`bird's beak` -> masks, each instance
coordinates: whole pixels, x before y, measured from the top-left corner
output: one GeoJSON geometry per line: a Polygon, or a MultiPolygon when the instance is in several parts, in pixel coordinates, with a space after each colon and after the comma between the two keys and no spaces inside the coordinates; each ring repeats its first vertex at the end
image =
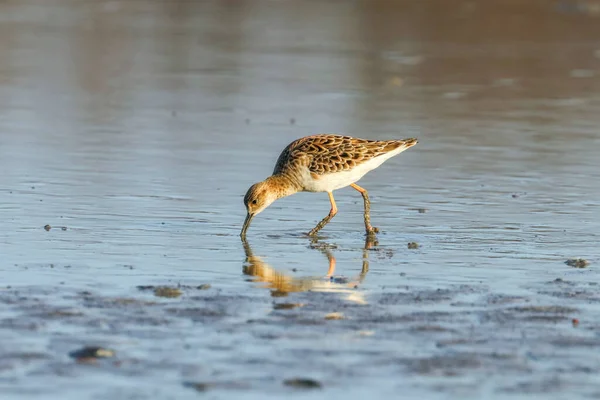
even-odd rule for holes
{"type": "Polygon", "coordinates": [[[242,239],[245,239],[246,235],[246,232],[250,225],[250,223],[252,219],[254,216],[254,214],[248,213],[245,219],[240,235],[242,239]]]}

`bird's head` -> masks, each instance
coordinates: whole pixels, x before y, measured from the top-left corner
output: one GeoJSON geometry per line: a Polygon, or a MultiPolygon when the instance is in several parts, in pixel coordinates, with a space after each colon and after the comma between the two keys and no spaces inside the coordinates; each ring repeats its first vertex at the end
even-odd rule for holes
{"type": "Polygon", "coordinates": [[[247,230],[253,217],[261,212],[265,209],[278,198],[278,196],[271,186],[268,181],[262,181],[251,186],[248,190],[244,198],[244,203],[247,210],[247,214],[241,233],[242,238],[244,238],[247,230]]]}

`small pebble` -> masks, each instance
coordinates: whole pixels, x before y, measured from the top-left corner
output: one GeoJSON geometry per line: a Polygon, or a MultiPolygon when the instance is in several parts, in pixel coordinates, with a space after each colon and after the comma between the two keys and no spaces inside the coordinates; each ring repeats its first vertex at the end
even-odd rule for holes
{"type": "Polygon", "coordinates": [[[195,389],[196,391],[201,392],[205,392],[215,385],[213,385],[209,383],[199,382],[188,382],[190,383],[185,383],[184,386],[195,389]]]}
{"type": "Polygon", "coordinates": [[[342,313],[338,312],[334,312],[326,315],[325,314],[325,319],[328,320],[340,320],[345,319],[344,315],[342,313]]]}
{"type": "Polygon", "coordinates": [[[216,389],[235,389],[239,390],[242,389],[246,390],[250,388],[247,383],[243,382],[229,381],[231,382],[185,382],[182,384],[186,387],[194,389],[199,392],[205,392],[209,390],[216,389]]]}
{"type": "Polygon", "coordinates": [[[420,247],[418,243],[416,242],[409,242],[407,245],[408,249],[418,249],[420,247]]]}
{"type": "Polygon", "coordinates": [[[89,359],[106,358],[110,358],[115,356],[115,350],[105,348],[101,347],[92,346],[88,347],[85,347],[81,349],[73,351],[68,355],[76,359],[89,359]]]}
{"type": "Polygon", "coordinates": [[[272,307],[276,310],[284,310],[296,308],[305,306],[301,303],[275,303],[272,307]]]}
{"type": "Polygon", "coordinates": [[[579,319],[575,318],[573,318],[572,321],[572,325],[573,327],[577,327],[579,324],[579,319]]]}
{"type": "Polygon", "coordinates": [[[322,388],[322,384],[314,379],[306,378],[296,378],[284,380],[284,385],[297,388],[310,389],[315,389],[322,388]]]}
{"type": "Polygon", "coordinates": [[[157,297],[174,298],[178,297],[182,295],[182,291],[180,289],[167,287],[157,287],[154,291],[154,295],[157,297]]]}
{"type": "Polygon", "coordinates": [[[570,259],[564,262],[568,265],[575,268],[586,268],[590,263],[586,260],[581,258],[578,258],[574,259],[570,259]]]}
{"type": "Polygon", "coordinates": [[[46,231],[50,231],[51,230],[51,226],[48,224],[44,226],[44,228],[46,231]]]}

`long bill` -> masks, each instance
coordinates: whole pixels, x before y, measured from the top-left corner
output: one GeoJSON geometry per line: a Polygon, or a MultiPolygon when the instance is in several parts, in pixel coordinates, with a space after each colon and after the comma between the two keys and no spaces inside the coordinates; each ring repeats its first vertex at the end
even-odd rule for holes
{"type": "Polygon", "coordinates": [[[248,213],[245,219],[240,235],[243,238],[241,239],[245,239],[246,235],[246,232],[250,225],[250,223],[254,216],[254,214],[248,213]]]}

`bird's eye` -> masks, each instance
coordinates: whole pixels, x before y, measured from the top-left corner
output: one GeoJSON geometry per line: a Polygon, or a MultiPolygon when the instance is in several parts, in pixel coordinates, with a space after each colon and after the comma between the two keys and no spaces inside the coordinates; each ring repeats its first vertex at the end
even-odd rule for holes
{"type": "Polygon", "coordinates": [[[252,204],[256,205],[257,203],[257,199],[254,199],[252,202],[252,204]]]}

